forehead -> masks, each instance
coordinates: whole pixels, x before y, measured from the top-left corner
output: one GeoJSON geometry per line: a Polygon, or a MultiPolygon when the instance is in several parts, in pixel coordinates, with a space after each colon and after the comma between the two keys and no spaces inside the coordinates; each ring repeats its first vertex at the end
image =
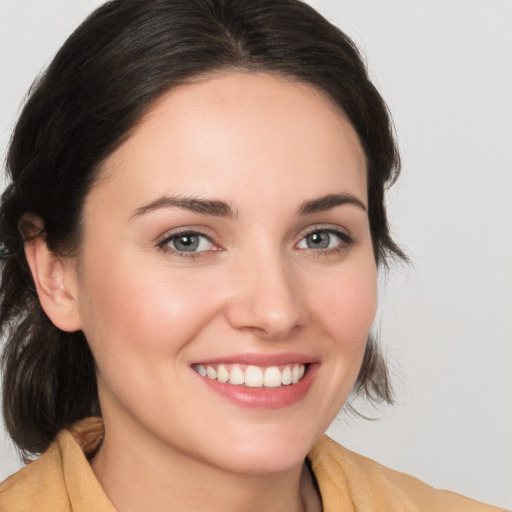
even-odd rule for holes
{"type": "MultiPolygon", "coordinates": [[[[106,161],[103,168],[103,177],[122,186],[130,182],[137,186],[143,181],[147,190],[195,195],[220,195],[233,198],[250,195],[250,185],[264,180],[267,192],[282,193],[284,188],[289,193],[299,184],[308,189],[318,188],[318,194],[331,192],[333,187],[340,190],[347,187],[359,191],[362,200],[366,201],[366,161],[358,136],[343,112],[321,92],[311,85],[268,74],[230,73],[201,79],[169,91],[156,102],[134,129],[129,137],[106,161]]],[[[297,192],[304,195],[306,190],[297,192]]]]}

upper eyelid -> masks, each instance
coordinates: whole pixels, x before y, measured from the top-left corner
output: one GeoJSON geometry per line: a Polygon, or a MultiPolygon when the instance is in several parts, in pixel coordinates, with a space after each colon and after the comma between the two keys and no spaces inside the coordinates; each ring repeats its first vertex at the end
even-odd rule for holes
{"type": "Polygon", "coordinates": [[[328,224],[317,224],[304,229],[297,236],[297,241],[301,241],[304,237],[317,231],[325,231],[329,232],[338,233],[347,237],[353,238],[349,230],[338,225],[328,224]]]}
{"type": "Polygon", "coordinates": [[[215,243],[215,236],[214,236],[208,232],[209,230],[205,228],[197,227],[184,227],[172,229],[157,237],[156,242],[158,245],[163,244],[173,238],[182,235],[187,234],[191,234],[203,236],[213,243],[215,243]]]}

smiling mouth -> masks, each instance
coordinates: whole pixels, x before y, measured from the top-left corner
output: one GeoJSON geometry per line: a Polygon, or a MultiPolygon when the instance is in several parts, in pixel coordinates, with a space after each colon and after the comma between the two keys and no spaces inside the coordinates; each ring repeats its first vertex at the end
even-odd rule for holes
{"type": "Polygon", "coordinates": [[[228,383],[239,386],[244,386],[254,388],[278,388],[282,386],[289,386],[297,383],[304,377],[308,365],[299,363],[286,364],[286,365],[262,367],[253,365],[231,364],[196,364],[192,366],[193,370],[203,377],[223,383],[228,383]]]}

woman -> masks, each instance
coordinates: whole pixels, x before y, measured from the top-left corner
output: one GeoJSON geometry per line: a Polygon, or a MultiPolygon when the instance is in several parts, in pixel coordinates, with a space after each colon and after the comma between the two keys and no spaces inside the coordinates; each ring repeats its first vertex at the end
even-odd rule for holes
{"type": "Polygon", "coordinates": [[[404,257],[389,235],[383,195],[398,173],[398,158],[385,105],[370,81],[352,42],[307,6],[294,1],[114,0],[95,12],[67,41],[28,99],[14,133],[7,163],[12,182],[3,196],[1,233],[4,259],[0,321],[8,338],[4,354],[4,415],[12,438],[26,455],[44,454],[0,486],[1,510],[280,510],[496,510],[454,494],[436,491],[413,478],[393,472],[336,445],[322,435],[353,389],[376,401],[392,401],[386,370],[369,332],[375,314],[377,266],[391,256],[404,257]]]}

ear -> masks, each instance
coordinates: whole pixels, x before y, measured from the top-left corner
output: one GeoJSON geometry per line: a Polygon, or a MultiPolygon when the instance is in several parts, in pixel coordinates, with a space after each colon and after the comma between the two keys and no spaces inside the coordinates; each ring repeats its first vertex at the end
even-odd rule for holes
{"type": "Polygon", "coordinates": [[[44,224],[40,218],[32,214],[25,214],[20,221],[20,228],[25,240],[25,253],[42,307],[54,325],[64,331],[71,332],[81,330],[81,323],[76,296],[76,281],[74,261],[68,258],[61,258],[48,248],[44,232],[44,224]]]}

